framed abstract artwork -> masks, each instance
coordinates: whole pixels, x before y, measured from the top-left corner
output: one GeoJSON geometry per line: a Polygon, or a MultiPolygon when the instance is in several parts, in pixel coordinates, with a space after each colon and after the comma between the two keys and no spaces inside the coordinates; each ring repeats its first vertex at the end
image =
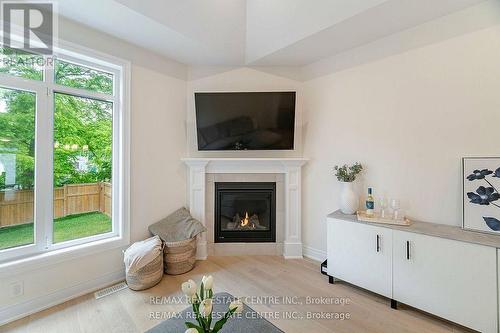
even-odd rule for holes
{"type": "Polygon", "coordinates": [[[476,157],[462,158],[463,164],[463,228],[469,230],[494,233],[500,233],[500,157],[486,157],[482,158],[476,157]]]}

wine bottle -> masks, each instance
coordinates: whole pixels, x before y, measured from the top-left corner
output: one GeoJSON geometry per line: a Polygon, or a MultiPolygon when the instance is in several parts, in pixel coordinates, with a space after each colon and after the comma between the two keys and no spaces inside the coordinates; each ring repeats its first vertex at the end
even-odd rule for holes
{"type": "Polygon", "coordinates": [[[369,187],[368,190],[368,196],[366,200],[366,214],[369,216],[373,216],[374,214],[374,199],[372,195],[373,192],[371,187],[369,187]]]}

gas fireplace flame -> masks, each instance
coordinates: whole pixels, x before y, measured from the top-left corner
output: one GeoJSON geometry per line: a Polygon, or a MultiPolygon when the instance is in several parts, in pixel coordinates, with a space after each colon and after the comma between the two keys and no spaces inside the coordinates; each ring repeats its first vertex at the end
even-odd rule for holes
{"type": "Polygon", "coordinates": [[[245,218],[240,221],[241,226],[243,227],[247,226],[250,222],[249,215],[248,217],[248,212],[245,212],[245,218]]]}
{"type": "Polygon", "coordinates": [[[259,220],[259,216],[254,213],[250,213],[247,211],[245,211],[244,216],[237,213],[234,216],[232,222],[227,224],[228,228],[234,230],[266,230],[266,227],[261,225],[259,220]]]}

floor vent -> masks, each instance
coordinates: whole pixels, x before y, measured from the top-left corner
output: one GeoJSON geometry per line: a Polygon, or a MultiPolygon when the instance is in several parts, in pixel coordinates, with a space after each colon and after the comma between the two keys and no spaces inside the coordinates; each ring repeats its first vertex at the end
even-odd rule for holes
{"type": "Polygon", "coordinates": [[[94,293],[95,299],[99,299],[106,296],[110,295],[117,292],[128,288],[127,284],[125,282],[121,282],[121,283],[102,289],[94,293]]]}

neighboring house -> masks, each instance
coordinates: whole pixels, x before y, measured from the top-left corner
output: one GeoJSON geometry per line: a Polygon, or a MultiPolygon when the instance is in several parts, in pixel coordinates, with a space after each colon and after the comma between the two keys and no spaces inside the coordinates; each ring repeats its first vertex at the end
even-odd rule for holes
{"type": "Polygon", "coordinates": [[[77,156],[76,158],[75,165],[75,169],[80,172],[82,173],[90,171],[89,170],[89,161],[88,157],[84,156],[77,156]]]}
{"type": "Polygon", "coordinates": [[[0,174],[5,172],[5,178],[4,182],[6,187],[15,185],[16,183],[16,155],[11,153],[0,153],[0,174]]]}

